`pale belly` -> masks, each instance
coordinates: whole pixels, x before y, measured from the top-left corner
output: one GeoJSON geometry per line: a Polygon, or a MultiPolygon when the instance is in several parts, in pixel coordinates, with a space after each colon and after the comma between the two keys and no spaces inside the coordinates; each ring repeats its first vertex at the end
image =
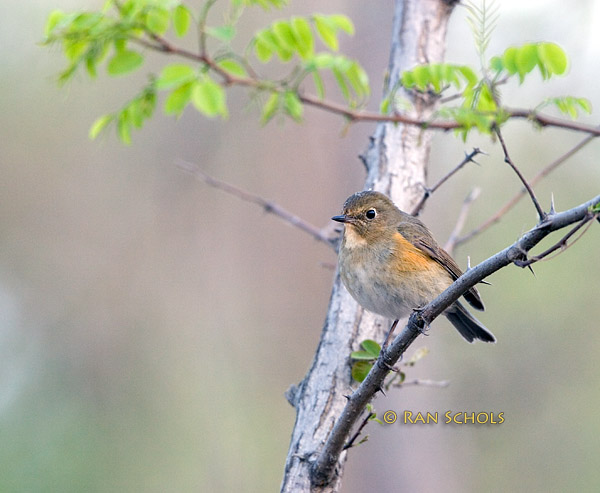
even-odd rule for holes
{"type": "Polygon", "coordinates": [[[418,271],[411,270],[405,271],[398,271],[393,274],[386,267],[387,263],[385,258],[378,260],[370,258],[368,268],[348,268],[348,265],[357,265],[350,255],[345,262],[340,262],[340,276],[346,288],[357,302],[366,309],[391,319],[399,319],[409,316],[413,310],[420,308],[436,297],[452,283],[451,278],[440,265],[432,261],[430,268],[418,271]]]}

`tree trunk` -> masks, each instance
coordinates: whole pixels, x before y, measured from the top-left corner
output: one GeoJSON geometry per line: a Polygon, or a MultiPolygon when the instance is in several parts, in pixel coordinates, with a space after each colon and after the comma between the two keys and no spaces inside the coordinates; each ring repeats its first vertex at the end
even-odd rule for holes
{"type": "MultiPolygon", "coordinates": [[[[336,273],[327,316],[315,357],[307,374],[299,385],[291,387],[287,394],[288,400],[296,409],[297,415],[286,462],[281,492],[339,491],[347,451],[342,452],[333,477],[326,487],[311,486],[310,466],[318,454],[346,403],[345,396],[352,392],[350,352],[357,349],[357,342],[369,338],[381,339],[391,322],[364,310],[359,307],[342,285],[338,274],[336,273]]],[[[390,195],[397,205],[409,212],[423,195],[432,133],[413,126],[386,124],[378,125],[363,160],[367,170],[365,189],[374,189],[390,195]]],[[[395,7],[388,82],[384,90],[385,97],[396,87],[402,72],[422,63],[442,62],[445,50],[445,38],[448,20],[456,1],[428,0],[396,0],[395,7]]],[[[410,101],[414,108],[407,113],[418,120],[426,120],[434,110],[435,101],[426,96],[399,89],[395,96],[410,101]]]]}

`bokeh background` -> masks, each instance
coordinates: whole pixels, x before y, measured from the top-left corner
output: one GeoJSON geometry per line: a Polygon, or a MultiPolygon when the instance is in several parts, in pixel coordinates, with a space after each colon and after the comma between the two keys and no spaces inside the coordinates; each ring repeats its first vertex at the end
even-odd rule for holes
{"type": "MultiPolygon", "coordinates": [[[[273,216],[199,182],[176,166],[179,159],[191,161],[215,176],[273,200],[316,225],[325,226],[349,194],[363,187],[364,171],[357,155],[365,150],[374,126],[360,123],[346,130],[340,118],[307,108],[303,125],[272,123],[261,129],[256,112],[240,89],[231,90],[229,121],[206,120],[190,109],[177,121],[159,114],[124,148],[112,133],[91,143],[86,134],[95,117],[117,108],[136,91],[148,71],[165,61],[153,54],[138,76],[90,81],[82,75],[61,90],[55,80],[63,62],[58,49],[40,47],[45,19],[52,9],[100,8],[103,1],[45,0],[0,2],[0,441],[0,492],[146,491],[277,491],[295,415],[282,394],[305,375],[317,345],[333,276],[334,252],[273,216]]],[[[408,377],[451,381],[449,388],[409,387],[375,400],[376,411],[484,411],[505,414],[502,425],[369,425],[370,441],[351,451],[342,491],[592,491],[600,487],[600,426],[599,309],[598,298],[600,226],[594,224],[583,239],[557,259],[535,265],[536,276],[513,266],[502,270],[481,288],[488,310],[480,317],[499,339],[497,345],[467,345],[442,319],[414,347],[427,346],[431,353],[408,372],[408,377]]],[[[514,106],[533,106],[549,95],[587,96],[598,109],[600,8],[594,1],[504,1],[489,53],[526,41],[552,40],[564,47],[571,57],[570,75],[544,84],[536,74],[521,90],[513,82],[505,88],[505,100],[514,106]]],[[[495,212],[520,186],[494,142],[474,136],[464,143],[449,133],[435,138],[430,170],[431,183],[453,167],[475,145],[487,152],[431,198],[422,217],[442,243],[450,233],[464,197],[477,185],[483,190],[468,219],[467,231],[495,212]]],[[[342,39],[342,51],[359,59],[371,76],[376,109],[388,57],[392,2],[324,1],[292,2],[283,12],[248,11],[239,29],[242,40],[273,18],[317,11],[346,13],[356,23],[356,36],[342,39]]],[[[546,208],[553,192],[559,211],[598,194],[600,145],[594,141],[535,189],[546,208]]],[[[539,132],[523,121],[511,123],[504,132],[514,160],[529,177],[584,137],[575,133],[550,129],[539,132]]],[[[492,229],[455,251],[455,258],[465,267],[467,254],[475,264],[513,242],[536,222],[532,206],[525,200],[492,229]]],[[[447,60],[477,64],[464,9],[458,7],[450,25],[447,60]]],[[[582,120],[598,123],[595,115],[582,120]]]]}

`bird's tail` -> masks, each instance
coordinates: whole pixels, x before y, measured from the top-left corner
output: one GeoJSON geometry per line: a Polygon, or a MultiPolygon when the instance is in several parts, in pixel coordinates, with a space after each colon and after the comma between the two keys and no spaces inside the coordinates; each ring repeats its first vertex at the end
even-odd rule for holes
{"type": "Polygon", "coordinates": [[[480,322],[468,312],[460,302],[455,302],[444,314],[452,324],[468,342],[472,343],[476,339],[486,342],[494,343],[496,340],[493,334],[480,322]]]}

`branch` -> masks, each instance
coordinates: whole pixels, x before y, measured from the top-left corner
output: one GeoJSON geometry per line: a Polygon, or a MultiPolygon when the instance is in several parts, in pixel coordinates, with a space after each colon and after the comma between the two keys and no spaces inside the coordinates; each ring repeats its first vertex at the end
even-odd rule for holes
{"type": "Polygon", "coordinates": [[[540,221],[543,221],[546,215],[539,203],[532,188],[512,160],[509,155],[508,150],[499,127],[497,125],[494,130],[499,139],[501,145],[504,153],[505,158],[504,160],[513,170],[517,175],[530,196],[538,214],[540,221]]]}
{"type": "Polygon", "coordinates": [[[494,255],[466,272],[439,296],[425,306],[422,310],[415,312],[410,316],[407,324],[386,350],[382,350],[377,361],[365,379],[349,399],[327,440],[321,452],[313,464],[311,469],[313,485],[326,485],[332,478],[335,465],[343,449],[345,439],[368,403],[380,389],[389,370],[417,337],[432,321],[469,289],[493,273],[510,264],[526,259],[527,252],[552,232],[559,230],[584,219],[590,215],[590,209],[600,204],[600,195],[587,202],[564,212],[547,215],[543,221],[522,236],[517,242],[494,255]]]}
{"type": "Polygon", "coordinates": [[[260,206],[267,212],[275,215],[284,221],[312,236],[315,239],[324,243],[333,248],[336,246],[337,235],[333,236],[327,233],[327,229],[320,229],[288,211],[276,203],[244,190],[226,182],[217,179],[209,175],[194,164],[185,161],[181,161],[177,164],[180,168],[192,174],[197,178],[210,186],[224,191],[229,194],[237,197],[244,201],[256,204],[260,206]]]}
{"type": "Polygon", "coordinates": [[[443,184],[451,177],[456,173],[465,165],[470,162],[475,162],[474,157],[478,154],[485,154],[478,148],[474,148],[469,154],[465,154],[465,158],[454,168],[450,171],[444,176],[431,188],[425,187],[425,192],[423,196],[419,202],[410,214],[414,216],[418,216],[428,198],[443,184]]]}
{"type": "MultiPolygon", "coordinates": [[[[352,122],[400,123],[425,129],[450,130],[464,129],[464,125],[454,121],[420,119],[397,113],[389,115],[373,112],[349,109],[348,107],[310,95],[298,94],[299,100],[306,104],[344,117],[352,122]]],[[[278,91],[276,83],[259,79],[253,76],[247,77],[236,76],[231,74],[217,64],[202,48],[202,40],[200,54],[175,46],[164,37],[151,33],[147,33],[152,42],[132,36],[130,40],[153,50],[182,57],[205,65],[223,78],[224,85],[236,85],[258,89],[278,91]]],[[[510,119],[527,119],[543,127],[557,127],[585,133],[596,136],[600,136],[600,127],[564,120],[539,113],[534,110],[503,108],[503,113],[510,119]]]]}
{"type": "MultiPolygon", "coordinates": [[[[458,246],[468,241],[475,236],[483,232],[495,223],[499,221],[508,211],[514,207],[527,192],[525,188],[522,188],[495,213],[479,226],[471,231],[467,234],[455,240],[453,247],[458,246]]],[[[530,180],[530,185],[534,186],[582,148],[595,139],[595,135],[588,135],[573,147],[561,156],[544,167],[534,178],[530,180]]]]}
{"type": "Polygon", "coordinates": [[[594,219],[598,218],[598,213],[592,213],[588,211],[588,214],[583,219],[555,244],[543,252],[526,260],[517,260],[513,263],[520,267],[528,267],[532,264],[541,260],[542,260],[555,251],[559,249],[563,251],[572,245],[582,237],[591,225],[594,219]],[[569,239],[586,224],[588,225],[583,232],[569,244],[568,243],[569,239]]]}

